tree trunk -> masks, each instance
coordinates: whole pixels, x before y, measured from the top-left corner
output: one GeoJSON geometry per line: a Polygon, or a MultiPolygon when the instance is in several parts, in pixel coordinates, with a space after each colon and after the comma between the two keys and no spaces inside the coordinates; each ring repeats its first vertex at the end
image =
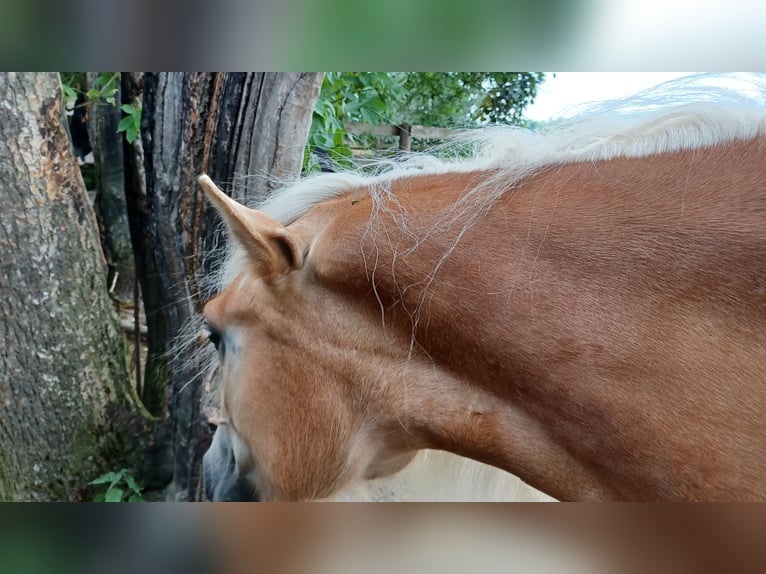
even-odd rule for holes
{"type": "Polygon", "coordinates": [[[0,261],[0,500],[75,500],[81,488],[124,454],[123,448],[131,449],[122,431],[122,423],[132,416],[130,386],[125,364],[125,348],[118,321],[106,293],[103,256],[96,231],[95,218],[65,129],[58,74],[0,74],[0,261]]]}
{"type": "Polygon", "coordinates": [[[315,73],[149,73],[144,76],[142,131],[146,177],[145,196],[129,187],[132,232],[149,331],[144,398],[151,411],[159,415],[167,412],[169,419],[169,451],[172,457],[173,479],[166,493],[169,499],[188,500],[199,498],[199,464],[210,437],[206,422],[199,412],[203,389],[199,347],[192,344],[168,354],[168,345],[200,311],[203,303],[212,293],[198,281],[212,269],[215,257],[208,254],[220,247],[221,236],[212,233],[216,223],[195,180],[203,171],[228,188],[240,199],[266,196],[274,186],[273,177],[284,181],[299,177],[303,152],[322,75],[315,73]]]}
{"type": "MultiPolygon", "coordinates": [[[[126,204],[124,184],[123,134],[116,132],[122,116],[120,109],[120,93],[118,89],[115,106],[103,105],[94,105],[90,107],[88,118],[88,131],[95,162],[96,194],[95,209],[101,232],[101,238],[108,265],[108,284],[110,288],[114,285],[113,293],[121,300],[132,300],[135,274],[132,249],[126,204]]],[[[99,74],[88,72],[87,77],[87,86],[93,86],[99,74]]]]}

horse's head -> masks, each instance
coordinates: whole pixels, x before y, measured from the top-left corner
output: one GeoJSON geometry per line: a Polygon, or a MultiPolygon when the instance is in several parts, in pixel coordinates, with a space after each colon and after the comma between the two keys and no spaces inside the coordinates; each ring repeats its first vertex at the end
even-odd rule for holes
{"type": "Polygon", "coordinates": [[[210,342],[218,348],[222,377],[221,424],[204,459],[204,478],[208,497],[214,500],[300,500],[326,497],[356,478],[388,475],[408,464],[416,445],[407,444],[407,433],[385,409],[385,382],[411,376],[417,362],[392,371],[393,357],[406,356],[409,342],[384,331],[377,316],[365,306],[357,306],[326,286],[316,255],[324,214],[309,215],[286,227],[262,212],[241,206],[215,187],[206,175],[199,181],[226,223],[231,238],[240,247],[239,275],[217,296],[207,303],[204,312],[210,342]]]}

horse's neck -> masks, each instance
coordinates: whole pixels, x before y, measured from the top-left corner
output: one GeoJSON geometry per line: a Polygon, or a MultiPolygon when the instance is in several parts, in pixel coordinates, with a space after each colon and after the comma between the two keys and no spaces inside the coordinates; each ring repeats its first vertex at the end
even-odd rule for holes
{"type": "Polygon", "coordinates": [[[751,400],[765,376],[766,338],[759,327],[764,319],[764,297],[752,294],[766,261],[766,240],[762,225],[765,199],[756,157],[743,145],[736,151],[741,165],[708,167],[720,159],[720,150],[697,150],[650,160],[615,160],[595,165],[575,165],[544,171],[505,196],[476,224],[468,219],[438,219],[477,175],[427,178],[393,188],[401,203],[377,213],[371,224],[344,219],[351,247],[335,254],[345,259],[344,285],[383,310],[383,320],[410,334],[414,350],[438,364],[451,389],[428,407],[445,413],[443,426],[432,426],[434,446],[483,460],[515,472],[536,486],[559,498],[606,497],[721,497],[739,481],[746,496],[755,494],[753,478],[766,467],[755,446],[766,440],[762,414],[766,406],[751,400]],[[731,459],[747,460],[736,474],[702,483],[705,473],[724,470],[731,459]],[[708,424],[720,429],[716,436],[694,436],[694,429],[708,424]],[[672,475],[681,460],[691,478],[672,475]],[[736,174],[741,174],[741,189],[731,189],[736,174]],[[478,400],[486,411],[467,407],[478,400]],[[428,187],[429,192],[409,192],[415,187],[428,187]],[[720,384],[727,386],[727,397],[721,397],[720,384]]]}

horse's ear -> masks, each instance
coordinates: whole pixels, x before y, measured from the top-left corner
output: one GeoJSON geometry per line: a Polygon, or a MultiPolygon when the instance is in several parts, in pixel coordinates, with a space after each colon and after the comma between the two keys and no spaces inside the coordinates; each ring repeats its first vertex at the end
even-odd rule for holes
{"type": "Polygon", "coordinates": [[[257,274],[267,279],[282,276],[303,265],[303,250],[299,241],[286,227],[264,213],[241,205],[219,189],[207,175],[203,174],[197,179],[207,197],[215,207],[223,219],[231,235],[247,252],[257,274]]]}

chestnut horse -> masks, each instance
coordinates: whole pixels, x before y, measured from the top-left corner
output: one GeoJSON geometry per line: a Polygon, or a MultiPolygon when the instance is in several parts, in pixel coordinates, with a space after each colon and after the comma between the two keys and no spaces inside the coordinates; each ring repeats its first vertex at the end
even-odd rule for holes
{"type": "Polygon", "coordinates": [[[235,245],[222,291],[204,307],[205,321],[221,361],[223,421],[204,460],[204,478],[210,499],[304,500],[328,497],[359,480],[390,475],[405,467],[422,448],[446,451],[505,470],[554,498],[564,500],[766,500],[766,115],[757,100],[710,86],[694,88],[663,94],[677,105],[657,105],[662,96],[622,102],[544,136],[521,130],[489,130],[474,138],[479,151],[469,159],[413,158],[376,175],[329,174],[308,178],[281,192],[256,211],[234,202],[203,175],[199,183],[224,220],[235,245]]]}

